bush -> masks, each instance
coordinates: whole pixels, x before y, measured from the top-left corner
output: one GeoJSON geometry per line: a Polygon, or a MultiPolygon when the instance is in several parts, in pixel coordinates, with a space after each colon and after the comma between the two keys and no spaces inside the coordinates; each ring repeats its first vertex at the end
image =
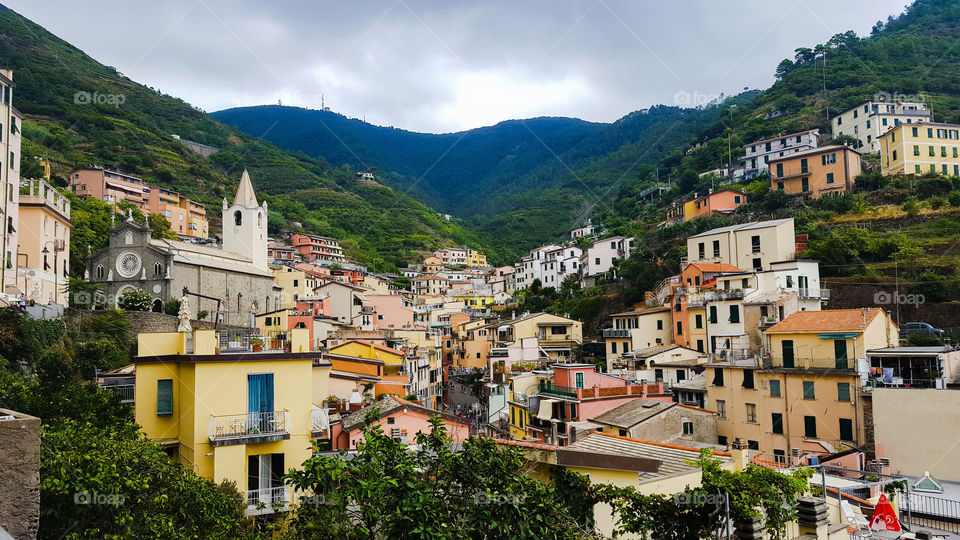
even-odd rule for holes
{"type": "Polygon", "coordinates": [[[902,204],[901,209],[906,213],[908,217],[914,217],[918,215],[919,211],[919,206],[918,201],[916,196],[911,196],[902,204]]]}
{"type": "Polygon", "coordinates": [[[163,312],[168,315],[172,315],[175,316],[179,315],[181,304],[179,299],[172,299],[164,303],[163,308],[163,312]]]}
{"type": "Polygon", "coordinates": [[[960,207],[960,191],[954,191],[949,194],[948,197],[949,204],[954,207],[960,207]]]}
{"type": "Polygon", "coordinates": [[[928,202],[930,208],[935,210],[939,209],[948,204],[948,201],[946,197],[937,195],[930,198],[928,202]]]}
{"type": "Polygon", "coordinates": [[[118,308],[128,311],[149,311],[152,306],[152,298],[150,294],[139,288],[125,290],[120,296],[117,301],[118,308]]]}

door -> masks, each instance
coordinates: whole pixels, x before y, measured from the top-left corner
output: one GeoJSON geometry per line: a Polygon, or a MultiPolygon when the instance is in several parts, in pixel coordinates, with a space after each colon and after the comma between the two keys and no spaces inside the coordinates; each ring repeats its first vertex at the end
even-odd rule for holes
{"type": "Polygon", "coordinates": [[[248,432],[253,433],[262,433],[271,429],[273,423],[274,399],[274,376],[271,372],[264,374],[248,374],[248,432]]]}
{"type": "Polygon", "coordinates": [[[844,370],[848,368],[847,345],[845,339],[834,340],[835,356],[835,368],[844,370]]]}
{"type": "Polygon", "coordinates": [[[782,347],[783,367],[788,368],[795,368],[794,351],[794,344],[793,340],[782,340],[782,347]]]}

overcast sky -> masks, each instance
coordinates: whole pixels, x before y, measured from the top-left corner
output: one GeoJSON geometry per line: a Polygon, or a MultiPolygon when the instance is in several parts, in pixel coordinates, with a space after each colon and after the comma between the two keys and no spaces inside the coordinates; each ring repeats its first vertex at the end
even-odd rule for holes
{"type": "Polygon", "coordinates": [[[851,29],[864,36],[876,21],[901,12],[906,0],[806,0],[719,2],[715,0],[646,2],[604,0],[572,2],[562,0],[485,2],[421,1],[352,2],[220,0],[129,1],[4,0],[6,5],[131,78],[207,110],[270,103],[320,108],[322,93],[332,110],[376,124],[430,132],[446,132],[493,124],[506,119],[551,115],[610,122],[629,112],[658,103],[687,105],[705,102],[720,94],[770,86],[776,65],[798,47],[825,42],[831,35],[851,29]]]}

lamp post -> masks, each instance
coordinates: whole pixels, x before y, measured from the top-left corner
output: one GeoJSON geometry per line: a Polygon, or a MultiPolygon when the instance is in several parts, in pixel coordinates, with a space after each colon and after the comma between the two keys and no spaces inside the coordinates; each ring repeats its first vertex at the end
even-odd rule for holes
{"type": "Polygon", "coordinates": [[[47,245],[52,243],[54,247],[53,254],[54,252],[54,263],[53,267],[54,281],[55,286],[53,299],[55,299],[53,303],[57,303],[58,297],[58,278],[57,257],[57,253],[61,250],[57,249],[57,245],[55,240],[50,240],[45,243],[42,252],[45,256],[51,252],[47,249],[47,245]]]}

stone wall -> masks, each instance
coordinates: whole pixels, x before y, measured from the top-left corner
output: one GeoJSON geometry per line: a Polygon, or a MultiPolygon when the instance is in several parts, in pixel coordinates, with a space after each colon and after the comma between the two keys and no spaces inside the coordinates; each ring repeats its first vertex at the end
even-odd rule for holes
{"type": "Polygon", "coordinates": [[[41,427],[40,419],[5,409],[0,409],[0,416],[11,415],[16,418],[0,421],[0,469],[3,473],[0,478],[0,527],[16,539],[36,539],[38,530],[40,505],[39,496],[40,437],[41,427]]]}
{"type": "MultiPolygon", "coordinates": [[[[131,327],[131,340],[135,341],[139,333],[168,332],[176,332],[179,322],[176,316],[153,312],[126,311],[131,327]]],[[[86,310],[72,310],[68,318],[80,325],[89,317],[103,312],[86,310]]],[[[214,322],[205,320],[191,320],[192,329],[214,329],[214,322]]],[[[226,328],[231,326],[221,324],[218,328],[226,328]]]]}

